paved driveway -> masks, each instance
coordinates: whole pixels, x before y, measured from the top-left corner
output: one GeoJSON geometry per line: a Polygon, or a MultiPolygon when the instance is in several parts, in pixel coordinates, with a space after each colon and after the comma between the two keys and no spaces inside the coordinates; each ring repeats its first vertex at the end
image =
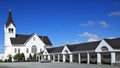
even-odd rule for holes
{"type": "Polygon", "coordinates": [[[30,62],[31,63],[25,62],[21,63],[0,63],[0,68],[120,68],[120,66],[115,66],[111,65],[113,66],[109,65],[103,65],[89,64],[82,64],[68,63],[42,63],[34,62],[36,63],[30,62]]]}

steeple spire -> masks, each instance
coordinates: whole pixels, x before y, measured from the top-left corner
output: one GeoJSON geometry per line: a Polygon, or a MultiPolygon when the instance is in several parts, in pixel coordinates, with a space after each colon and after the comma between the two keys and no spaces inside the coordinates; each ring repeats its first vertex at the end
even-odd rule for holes
{"type": "Polygon", "coordinates": [[[11,9],[9,9],[9,11],[8,18],[6,23],[6,27],[8,27],[11,23],[15,26],[13,21],[11,9]]]}

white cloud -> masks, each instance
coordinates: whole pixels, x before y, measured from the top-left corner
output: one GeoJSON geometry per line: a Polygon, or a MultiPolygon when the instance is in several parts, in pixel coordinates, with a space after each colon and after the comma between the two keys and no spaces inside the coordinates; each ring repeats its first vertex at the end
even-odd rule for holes
{"type": "Polygon", "coordinates": [[[103,21],[97,21],[99,22],[91,21],[86,22],[88,23],[81,24],[79,25],[85,27],[90,26],[94,26],[98,25],[104,27],[105,28],[109,27],[109,24],[107,22],[103,21]]]}
{"type": "Polygon", "coordinates": [[[107,39],[114,39],[116,37],[110,37],[107,39]]]}
{"type": "Polygon", "coordinates": [[[93,21],[88,21],[88,22],[84,24],[79,24],[82,26],[91,26],[95,25],[95,22],[93,21]]]}
{"type": "Polygon", "coordinates": [[[97,41],[102,39],[102,38],[94,34],[89,33],[87,32],[83,32],[85,33],[78,35],[81,37],[83,37],[88,38],[88,42],[93,41],[97,41]]]}
{"type": "Polygon", "coordinates": [[[112,16],[120,16],[120,11],[115,11],[117,12],[113,12],[108,15],[112,16]]]}
{"type": "Polygon", "coordinates": [[[69,42],[65,40],[63,42],[66,44],[76,44],[81,43],[77,40],[72,41],[70,42],[69,40],[69,42]]]}
{"type": "Polygon", "coordinates": [[[99,23],[101,26],[106,28],[110,26],[104,21],[100,21],[99,23]]]}
{"type": "Polygon", "coordinates": [[[81,43],[77,40],[75,40],[70,43],[72,44],[76,44],[81,43]]]}

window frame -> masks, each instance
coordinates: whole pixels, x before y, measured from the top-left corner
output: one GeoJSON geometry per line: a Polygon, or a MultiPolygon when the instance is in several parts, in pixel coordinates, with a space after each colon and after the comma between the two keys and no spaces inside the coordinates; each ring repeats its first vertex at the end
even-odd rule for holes
{"type": "Polygon", "coordinates": [[[34,44],[31,48],[31,53],[37,53],[37,48],[34,44]]]}

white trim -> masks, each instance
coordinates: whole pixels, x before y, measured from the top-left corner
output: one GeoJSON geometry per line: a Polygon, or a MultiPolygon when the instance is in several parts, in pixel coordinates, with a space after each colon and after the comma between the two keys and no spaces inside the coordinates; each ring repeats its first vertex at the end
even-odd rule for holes
{"type": "Polygon", "coordinates": [[[103,39],[97,47],[96,46],[95,52],[104,52],[100,49],[104,46],[108,48],[108,51],[114,51],[112,47],[104,40],[103,39]]]}
{"type": "Polygon", "coordinates": [[[80,64],[81,62],[81,55],[82,54],[78,53],[78,60],[80,64]]]}
{"type": "Polygon", "coordinates": [[[66,62],[66,57],[64,53],[63,56],[63,62],[66,62]]]}
{"type": "Polygon", "coordinates": [[[90,64],[90,56],[88,52],[87,55],[87,64],[90,64]]]}
{"type": "Polygon", "coordinates": [[[48,55],[49,54],[46,48],[45,49],[43,52],[43,55],[48,55]]]}
{"type": "Polygon", "coordinates": [[[68,55],[70,56],[70,61],[72,64],[73,60],[73,55],[72,54],[68,55]]]}
{"type": "Polygon", "coordinates": [[[99,53],[97,53],[97,64],[101,64],[101,54],[99,53]]]}
{"type": "Polygon", "coordinates": [[[62,51],[62,54],[66,54],[65,51],[66,49],[68,52],[68,54],[71,53],[71,52],[67,46],[65,45],[62,51]]]}
{"type": "Polygon", "coordinates": [[[116,57],[115,52],[111,52],[111,64],[114,64],[116,60],[116,57]]]}

